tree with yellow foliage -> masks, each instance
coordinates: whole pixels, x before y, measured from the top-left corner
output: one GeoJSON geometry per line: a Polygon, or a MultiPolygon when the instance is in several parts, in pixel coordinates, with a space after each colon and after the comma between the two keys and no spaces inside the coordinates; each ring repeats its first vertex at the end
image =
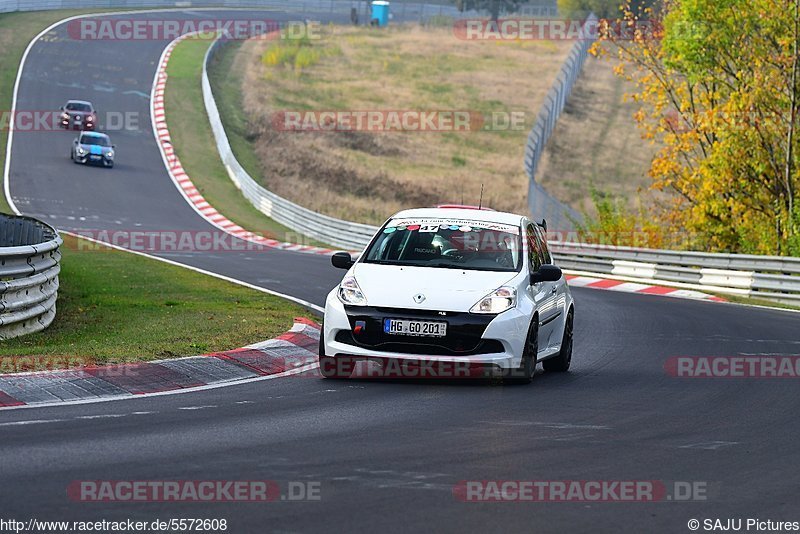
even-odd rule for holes
{"type": "Polygon", "coordinates": [[[595,53],[614,52],[620,60],[618,74],[637,83],[637,92],[631,96],[642,105],[635,118],[644,131],[644,136],[662,145],[649,169],[656,189],[674,191],[674,200],[659,213],[671,231],[690,232],[696,247],[707,250],[768,254],[800,255],[800,199],[796,198],[800,182],[800,137],[797,132],[800,104],[800,0],[668,0],[657,23],[648,9],[638,13],[624,6],[622,23],[601,25],[602,40],[594,49],[595,53]],[[602,41],[614,43],[612,47],[602,46],[602,41]]]}

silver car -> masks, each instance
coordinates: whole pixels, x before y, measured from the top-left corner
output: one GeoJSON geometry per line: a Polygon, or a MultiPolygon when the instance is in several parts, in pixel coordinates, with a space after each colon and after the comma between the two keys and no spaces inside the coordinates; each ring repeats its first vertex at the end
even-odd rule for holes
{"type": "Polygon", "coordinates": [[[112,144],[108,135],[102,133],[82,131],[74,141],[70,153],[70,158],[76,163],[102,165],[110,168],[114,166],[115,156],[115,145],[112,144]]]}

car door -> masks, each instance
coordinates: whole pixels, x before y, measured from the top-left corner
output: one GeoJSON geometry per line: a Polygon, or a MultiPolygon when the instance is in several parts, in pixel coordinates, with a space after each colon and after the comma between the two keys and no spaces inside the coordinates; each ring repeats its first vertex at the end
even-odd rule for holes
{"type": "MultiPolygon", "coordinates": [[[[567,293],[567,289],[566,278],[562,275],[561,279],[555,282],[550,282],[551,286],[550,293],[553,299],[553,314],[551,317],[548,345],[554,349],[559,347],[563,337],[563,328],[566,317],[567,293]]],[[[542,261],[546,264],[553,264],[552,256],[550,254],[545,230],[537,224],[534,228],[538,235],[539,239],[540,250],[543,256],[542,261]]]]}
{"type": "MultiPolygon", "coordinates": [[[[550,346],[554,326],[560,314],[556,304],[557,298],[558,284],[551,282],[539,282],[529,286],[530,295],[536,304],[539,315],[539,352],[546,350],[550,346]]],[[[546,247],[536,226],[530,223],[526,226],[526,237],[528,248],[528,257],[530,273],[535,273],[549,259],[549,255],[545,256],[546,247]]]]}

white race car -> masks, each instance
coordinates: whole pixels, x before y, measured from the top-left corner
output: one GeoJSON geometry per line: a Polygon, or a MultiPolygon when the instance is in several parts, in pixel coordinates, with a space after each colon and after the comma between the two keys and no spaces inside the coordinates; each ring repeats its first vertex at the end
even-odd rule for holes
{"type": "Polygon", "coordinates": [[[574,306],[572,296],[560,269],[552,263],[544,233],[544,222],[540,225],[523,216],[487,210],[460,208],[421,208],[398,212],[382,226],[358,260],[353,260],[348,252],[338,252],[331,258],[334,266],[348,270],[341,283],[327,295],[319,353],[320,371],[324,377],[349,377],[358,359],[385,366],[398,362],[405,369],[421,366],[428,370],[446,366],[458,377],[465,365],[482,369],[484,374],[501,373],[505,381],[530,383],[539,360],[546,371],[568,371],[572,357],[574,306]]]}

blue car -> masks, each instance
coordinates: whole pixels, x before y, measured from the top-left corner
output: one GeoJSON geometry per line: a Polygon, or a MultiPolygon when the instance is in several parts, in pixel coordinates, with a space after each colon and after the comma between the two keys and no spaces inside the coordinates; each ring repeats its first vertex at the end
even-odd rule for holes
{"type": "Polygon", "coordinates": [[[114,151],[115,145],[112,144],[108,135],[102,133],[82,131],[74,141],[70,154],[70,158],[76,163],[102,165],[109,168],[114,166],[115,151],[114,151]]]}

